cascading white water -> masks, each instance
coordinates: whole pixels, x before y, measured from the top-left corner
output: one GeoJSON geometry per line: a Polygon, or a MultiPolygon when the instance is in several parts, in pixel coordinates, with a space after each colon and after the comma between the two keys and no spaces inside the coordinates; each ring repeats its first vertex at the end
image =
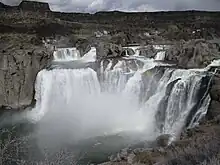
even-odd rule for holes
{"type": "Polygon", "coordinates": [[[96,60],[96,49],[95,47],[91,47],[91,50],[82,57],[80,55],[80,51],[75,48],[60,48],[55,51],[54,52],[53,57],[54,55],[54,61],[69,61],[82,60],[86,62],[92,62],[96,60]]]}
{"type": "Polygon", "coordinates": [[[55,51],[54,52],[54,60],[57,61],[70,61],[79,59],[80,57],[79,51],[75,48],[61,48],[55,51]]]}
{"type": "Polygon", "coordinates": [[[196,99],[197,99],[195,95],[200,89],[201,85],[201,81],[204,76],[202,73],[191,70],[175,70],[172,75],[169,81],[173,81],[179,78],[182,78],[178,81],[177,81],[170,93],[170,95],[168,99],[168,104],[165,111],[165,121],[164,126],[163,133],[175,135],[179,133],[184,125],[186,121],[186,119],[195,104],[197,104],[196,99]]]}
{"type": "MultiPolygon", "coordinates": [[[[128,67],[128,61],[124,60],[119,60],[115,66],[111,59],[105,69],[101,63],[99,77],[94,70],[89,68],[85,69],[63,69],[43,70],[38,74],[36,84],[36,97],[37,102],[31,116],[36,121],[41,120],[42,125],[42,129],[59,127],[71,134],[77,132],[78,138],[95,136],[99,135],[116,133],[122,131],[144,131],[146,134],[146,138],[154,138],[160,134],[167,133],[176,136],[180,130],[185,124],[185,122],[192,108],[196,103],[196,94],[200,88],[204,75],[202,70],[192,70],[166,69],[157,82],[156,80],[158,77],[157,72],[149,75],[147,72],[160,64],[151,59],[141,59],[145,64],[143,67],[137,66],[137,72],[128,67]],[[162,130],[158,128],[157,122],[162,122],[162,130]],[[163,115],[159,116],[158,120],[156,116],[160,110],[163,115]],[[160,104],[164,102],[165,104],[162,111],[160,104]],[[147,82],[142,81],[144,77],[148,78],[147,82]],[[169,91],[170,84],[175,82],[169,91]],[[54,126],[54,122],[59,124],[54,126]]],[[[198,111],[205,112],[210,101],[206,100],[198,111]]],[[[85,59],[90,59],[90,54],[94,60],[95,49],[93,49],[87,54],[85,59]]],[[[160,54],[156,59],[162,59],[163,55],[160,54]]],[[[57,54],[53,58],[58,59],[57,54]]],[[[65,54],[66,50],[62,52],[65,54]]]]}
{"type": "Polygon", "coordinates": [[[162,61],[165,59],[165,51],[159,51],[156,55],[155,60],[162,61]]]}

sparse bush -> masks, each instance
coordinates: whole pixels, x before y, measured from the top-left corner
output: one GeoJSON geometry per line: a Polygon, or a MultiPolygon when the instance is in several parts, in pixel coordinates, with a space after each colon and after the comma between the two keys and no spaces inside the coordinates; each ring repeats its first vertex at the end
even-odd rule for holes
{"type": "Polygon", "coordinates": [[[199,164],[206,163],[214,165],[219,163],[219,159],[218,156],[220,152],[219,147],[220,149],[220,138],[218,129],[219,129],[217,125],[216,130],[214,130],[214,129],[207,134],[195,135],[194,139],[192,139],[189,143],[184,146],[179,147],[178,145],[172,146],[168,149],[168,155],[167,153],[168,158],[167,165],[194,165],[199,164]],[[213,162],[214,164],[210,163],[213,162]]]}
{"type": "Polygon", "coordinates": [[[217,158],[216,156],[208,160],[206,160],[199,165],[220,165],[220,161],[218,157],[217,158]]]}
{"type": "Polygon", "coordinates": [[[76,159],[74,154],[66,149],[61,149],[57,152],[55,153],[51,153],[46,149],[44,149],[43,153],[43,157],[39,160],[35,160],[35,158],[30,155],[29,150],[34,148],[29,144],[31,137],[32,136],[25,136],[19,137],[13,132],[14,128],[10,131],[7,129],[1,129],[0,132],[0,165],[52,165],[61,165],[65,164],[72,165],[78,164],[77,163],[79,159],[76,159]]]}

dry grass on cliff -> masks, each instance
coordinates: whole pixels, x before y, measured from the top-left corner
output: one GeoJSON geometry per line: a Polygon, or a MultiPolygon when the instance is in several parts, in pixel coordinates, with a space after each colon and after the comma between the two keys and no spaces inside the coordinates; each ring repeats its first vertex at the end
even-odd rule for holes
{"type": "Polygon", "coordinates": [[[199,128],[192,131],[191,135],[189,135],[182,140],[175,142],[170,146],[166,148],[157,150],[158,149],[156,149],[152,151],[147,151],[136,155],[135,161],[138,162],[145,164],[152,165],[156,164],[157,165],[220,165],[220,125],[216,124],[209,124],[201,126],[199,128]]]}
{"type": "Polygon", "coordinates": [[[196,131],[193,136],[184,141],[184,140],[177,142],[172,146],[168,148],[166,165],[215,165],[219,165],[220,163],[220,126],[218,125],[208,125],[204,126],[200,127],[197,133],[196,131]]]}

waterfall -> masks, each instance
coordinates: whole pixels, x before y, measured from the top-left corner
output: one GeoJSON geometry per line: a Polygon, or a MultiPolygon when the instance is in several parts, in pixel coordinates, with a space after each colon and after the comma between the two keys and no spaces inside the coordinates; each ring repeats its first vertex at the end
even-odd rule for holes
{"type": "MultiPolygon", "coordinates": [[[[65,126],[69,133],[74,129],[79,137],[118,133],[122,131],[145,132],[146,138],[155,137],[161,134],[172,134],[175,138],[186,124],[188,119],[191,125],[198,113],[204,114],[207,110],[210,100],[209,96],[206,91],[200,91],[205,82],[203,80],[207,76],[205,70],[191,70],[175,69],[150,59],[126,58],[123,59],[102,61],[99,67],[99,73],[95,70],[91,68],[71,69],[62,69],[41,70],[37,76],[35,91],[36,90],[35,98],[37,102],[35,107],[30,116],[33,121],[39,121],[47,123],[47,127],[54,127],[54,123],[59,123],[57,127],[65,126]],[[142,61],[145,65],[139,65],[142,61]],[[200,102],[200,106],[195,106],[200,102]],[[189,120],[190,114],[192,116],[189,120]]],[[[65,59],[65,60],[80,59],[76,54],[72,54],[66,50],[61,51],[62,56],[55,51],[54,60],[65,59]]],[[[96,53],[94,48],[81,59],[93,60],[96,53]]],[[[156,59],[162,60],[164,53],[162,52],[157,55],[156,59]]]]}
{"type": "Polygon", "coordinates": [[[163,133],[170,134],[175,134],[182,129],[186,121],[186,119],[192,109],[198,102],[203,96],[204,94],[198,98],[196,94],[200,90],[202,83],[201,81],[203,77],[202,73],[198,73],[190,70],[175,70],[172,75],[169,81],[170,82],[180,78],[174,85],[169,94],[169,96],[167,102],[167,106],[165,109],[165,120],[164,124],[163,133]]]}
{"type": "Polygon", "coordinates": [[[91,47],[91,50],[82,57],[80,57],[80,55],[79,50],[78,50],[75,48],[60,48],[55,51],[54,50],[53,58],[54,56],[54,61],[67,61],[82,60],[88,62],[95,61],[96,57],[96,49],[95,47],[91,47]]]}
{"type": "Polygon", "coordinates": [[[80,56],[79,51],[75,48],[61,48],[55,51],[54,52],[53,57],[54,55],[54,60],[57,61],[67,61],[76,60],[80,58],[80,56]]]}
{"type": "Polygon", "coordinates": [[[155,60],[162,61],[165,59],[165,51],[159,51],[156,55],[155,60]]]}

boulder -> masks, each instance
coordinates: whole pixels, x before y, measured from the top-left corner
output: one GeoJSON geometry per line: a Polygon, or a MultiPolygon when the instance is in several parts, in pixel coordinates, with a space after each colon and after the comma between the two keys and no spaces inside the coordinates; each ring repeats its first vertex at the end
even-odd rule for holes
{"type": "Polygon", "coordinates": [[[154,58],[156,56],[157,52],[157,50],[152,46],[154,45],[147,45],[149,46],[142,47],[137,49],[138,52],[139,50],[139,55],[144,56],[148,58],[154,58]]]}
{"type": "Polygon", "coordinates": [[[212,100],[211,102],[206,116],[208,120],[212,120],[213,119],[217,116],[220,115],[220,102],[218,101],[212,100]]]}
{"type": "Polygon", "coordinates": [[[219,59],[220,57],[219,46],[218,44],[209,42],[205,40],[200,40],[202,39],[198,40],[191,40],[187,42],[180,42],[174,45],[169,49],[166,51],[166,55],[165,60],[173,62],[174,62],[179,65],[178,66],[186,68],[203,68],[210,64],[214,59],[219,59]]]}
{"type": "Polygon", "coordinates": [[[123,48],[122,55],[123,56],[129,55],[130,56],[135,54],[134,50],[130,48],[123,48]]]}
{"type": "Polygon", "coordinates": [[[170,140],[172,136],[169,134],[165,134],[163,135],[162,135],[158,137],[157,136],[156,142],[158,147],[165,147],[169,145],[170,140]]]}
{"type": "Polygon", "coordinates": [[[97,51],[97,60],[100,60],[108,58],[112,58],[121,57],[123,56],[122,51],[123,53],[123,48],[121,46],[114,44],[110,43],[103,42],[99,43],[96,47],[97,51]]]}
{"type": "Polygon", "coordinates": [[[81,58],[83,56],[91,50],[91,46],[88,40],[84,39],[78,39],[76,42],[76,48],[79,50],[81,58]]]}
{"type": "Polygon", "coordinates": [[[52,49],[44,47],[44,44],[38,45],[31,44],[31,40],[34,40],[34,36],[14,34],[10,35],[5,35],[0,36],[1,41],[0,48],[0,107],[4,107],[7,109],[18,109],[23,108],[32,104],[33,102],[35,81],[37,73],[42,69],[46,67],[48,63],[52,60],[52,49]]]}
{"type": "Polygon", "coordinates": [[[129,45],[127,44],[132,43],[131,35],[129,34],[127,34],[123,32],[119,32],[114,34],[112,32],[111,36],[112,34],[111,38],[111,42],[115,44],[120,44],[124,46],[129,45]]]}
{"type": "Polygon", "coordinates": [[[215,118],[215,117],[220,115],[220,78],[218,73],[217,75],[215,75],[212,81],[212,85],[210,91],[210,95],[212,100],[209,107],[208,112],[206,116],[208,120],[211,120],[215,118]]]}
{"type": "Polygon", "coordinates": [[[212,81],[212,85],[210,91],[210,93],[212,100],[220,101],[220,75],[218,74],[217,74],[213,77],[212,81]]]}
{"type": "Polygon", "coordinates": [[[220,85],[213,85],[211,88],[210,93],[212,100],[219,101],[220,103],[220,85]]]}
{"type": "Polygon", "coordinates": [[[74,47],[74,43],[72,41],[70,37],[58,36],[53,37],[55,38],[51,38],[49,42],[51,42],[48,44],[51,44],[55,46],[57,48],[69,48],[74,47]]]}

